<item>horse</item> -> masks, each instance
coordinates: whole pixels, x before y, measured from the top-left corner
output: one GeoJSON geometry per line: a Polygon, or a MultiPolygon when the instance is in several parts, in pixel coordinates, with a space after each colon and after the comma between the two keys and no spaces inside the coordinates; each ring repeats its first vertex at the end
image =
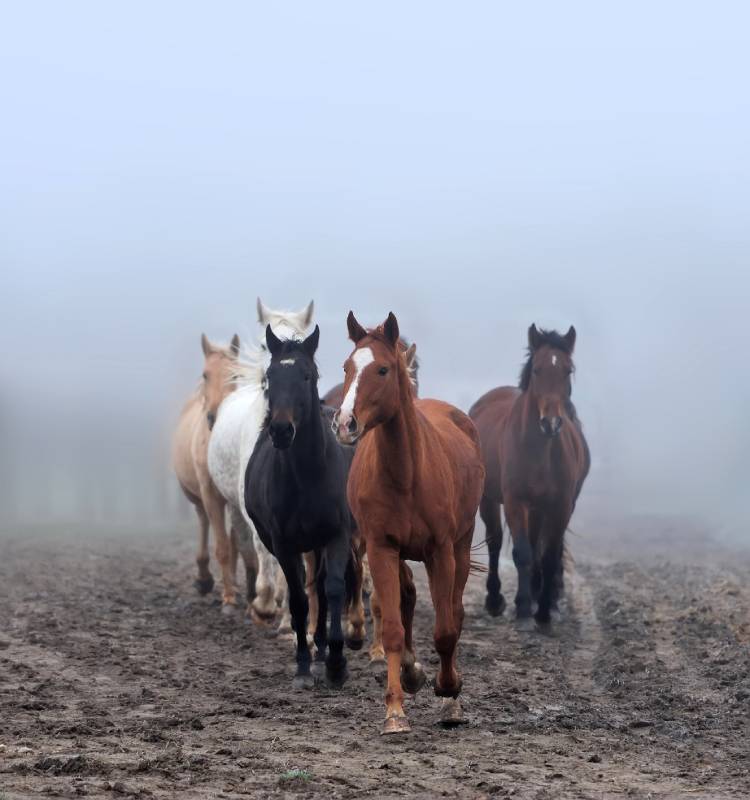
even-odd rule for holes
{"type": "Polygon", "coordinates": [[[314,676],[322,677],[323,670],[328,685],[341,687],[348,678],[341,619],[346,593],[346,573],[351,555],[351,533],[353,522],[347,501],[346,485],[351,456],[337,442],[321,409],[318,391],[318,374],[315,357],[319,341],[319,326],[303,341],[279,339],[268,325],[265,339],[272,359],[266,375],[268,410],[262,431],[246,470],[245,481],[246,510],[265,546],[276,556],[287,580],[292,621],[297,640],[295,688],[304,689],[314,686],[314,676]],[[308,600],[304,586],[302,554],[311,551],[320,555],[317,585],[319,610],[314,638],[316,646],[315,672],[311,671],[311,657],[307,637],[308,600]],[[327,616],[331,627],[326,631],[327,616]]]}
{"type": "Polygon", "coordinates": [[[364,536],[373,584],[382,609],[382,634],[387,663],[386,717],[382,734],[406,733],[411,729],[403,708],[404,690],[413,694],[425,684],[426,676],[414,653],[412,626],[416,595],[412,572],[403,559],[425,562],[435,612],[434,643],[441,662],[433,690],[444,701],[440,721],[447,726],[465,722],[458,698],[463,684],[456,664],[456,649],[463,623],[463,592],[469,573],[471,543],[484,477],[478,434],[470,418],[454,406],[438,400],[416,399],[399,344],[399,326],[392,312],[379,328],[365,330],[350,311],[346,322],[354,350],[345,363],[345,397],[335,419],[337,437],[343,444],[357,444],[348,482],[348,499],[355,518],[364,536]]]}
{"type": "MultiPolygon", "coordinates": [[[[258,352],[245,353],[243,362],[237,364],[235,376],[236,390],[227,396],[219,406],[208,448],[208,469],[212,480],[229,507],[233,531],[242,548],[247,549],[253,544],[258,556],[257,577],[253,595],[248,597],[247,614],[258,623],[265,624],[275,617],[277,609],[276,562],[258,538],[245,507],[245,472],[268,410],[264,392],[265,372],[268,361],[268,355],[264,343],[258,352]]],[[[270,310],[257,298],[258,322],[265,328],[268,324],[282,335],[289,337],[303,336],[311,324],[314,306],[312,301],[305,309],[295,312],[270,310]]],[[[228,614],[236,607],[226,599],[223,608],[228,614]]]]}
{"type": "Polygon", "coordinates": [[[479,513],[486,526],[489,561],[485,607],[492,616],[500,615],[506,606],[497,569],[503,534],[499,508],[502,503],[513,541],[513,558],[518,574],[518,588],[515,600],[517,618],[521,628],[531,626],[532,602],[537,601],[536,622],[543,631],[548,629],[562,589],[564,537],[579,495],[590,468],[590,452],[571,395],[571,377],[574,371],[573,354],[576,338],[575,328],[571,326],[564,336],[554,331],[538,330],[533,323],[528,330],[528,352],[518,387],[499,387],[483,395],[468,411],[479,432],[487,477],[479,513]]]}
{"type": "MultiPolygon", "coordinates": [[[[366,584],[371,587],[371,583],[363,539],[356,530],[353,534],[354,545],[358,555],[354,571],[351,576],[351,602],[347,608],[348,628],[348,640],[354,643],[364,638],[365,620],[363,591],[366,584]]],[[[376,592],[370,591],[370,605],[373,621],[373,637],[369,652],[371,667],[379,671],[385,666],[385,654],[382,642],[382,613],[376,592]]],[[[399,346],[404,354],[408,374],[416,395],[418,395],[418,379],[419,363],[416,353],[416,347],[401,336],[399,346]]],[[[340,408],[344,397],[344,383],[339,383],[328,391],[321,400],[322,406],[336,410],[340,408]]]]}
{"type": "MultiPolygon", "coordinates": [[[[200,339],[205,363],[200,385],[183,407],[173,439],[173,465],[181,488],[195,508],[200,524],[198,553],[196,559],[199,574],[194,586],[204,595],[212,591],[214,582],[209,566],[208,536],[210,527],[214,530],[216,557],[221,569],[223,585],[223,603],[235,604],[235,585],[237,546],[235,539],[228,536],[225,526],[225,501],[213,482],[208,470],[207,457],[210,436],[221,404],[234,388],[231,378],[235,370],[240,350],[239,337],[235,334],[227,348],[215,345],[203,334],[200,339]]],[[[246,568],[248,591],[254,592],[258,560],[252,546],[241,548],[246,568]]]]}

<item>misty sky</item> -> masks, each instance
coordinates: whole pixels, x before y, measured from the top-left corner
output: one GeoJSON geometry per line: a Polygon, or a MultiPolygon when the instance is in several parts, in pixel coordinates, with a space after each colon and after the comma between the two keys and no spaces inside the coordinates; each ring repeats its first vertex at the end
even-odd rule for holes
{"type": "Polygon", "coordinates": [[[52,426],[59,412],[135,423],[145,413],[171,426],[173,410],[201,372],[200,332],[219,340],[255,334],[255,296],[272,306],[296,308],[315,298],[321,329],[322,389],[338,381],[346,352],[345,315],[351,307],[365,325],[379,323],[391,309],[421,353],[423,392],[469,406],[486,388],[517,380],[528,324],[578,329],[576,400],[612,502],[624,507],[658,506],[716,516],[739,513],[748,454],[750,261],[750,11],[745,3],[409,3],[350,4],[32,2],[5,4],[0,19],[0,253],[4,351],[0,388],[6,413],[52,426]]]}

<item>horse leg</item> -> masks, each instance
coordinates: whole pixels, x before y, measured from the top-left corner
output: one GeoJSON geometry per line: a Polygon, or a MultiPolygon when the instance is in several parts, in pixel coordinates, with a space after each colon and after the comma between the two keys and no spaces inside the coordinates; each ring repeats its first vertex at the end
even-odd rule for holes
{"type": "Polygon", "coordinates": [[[535,617],[536,621],[542,629],[548,629],[551,619],[551,610],[557,598],[557,580],[561,566],[566,523],[556,516],[548,516],[544,521],[542,540],[543,551],[541,559],[542,583],[538,607],[535,617]]]}
{"type": "Polygon", "coordinates": [[[517,619],[522,627],[527,627],[532,614],[531,574],[533,562],[533,553],[528,532],[528,511],[522,504],[505,499],[505,511],[513,539],[513,558],[518,574],[518,587],[515,601],[517,619]]]}
{"type": "MultiPolygon", "coordinates": [[[[291,614],[289,604],[289,595],[288,586],[282,570],[278,569],[276,573],[274,588],[274,601],[276,606],[280,611],[280,619],[277,633],[281,635],[288,635],[293,634],[291,614]]],[[[308,594],[308,604],[309,602],[309,592],[308,594]]],[[[308,644],[310,640],[308,636],[308,644]]]]}
{"type": "MultiPolygon", "coordinates": [[[[212,483],[201,487],[204,504],[215,537],[215,553],[221,569],[223,586],[222,601],[222,612],[226,614],[233,613],[237,606],[236,589],[236,562],[233,562],[233,550],[230,539],[226,529],[226,502],[212,483]]],[[[236,560],[236,550],[234,556],[236,560]]]]}
{"type": "Polygon", "coordinates": [[[314,568],[307,573],[307,581],[306,590],[309,602],[311,596],[315,595],[315,611],[310,606],[310,620],[308,626],[308,639],[309,641],[311,628],[315,645],[315,653],[313,667],[313,675],[322,678],[325,673],[325,663],[327,644],[327,623],[328,613],[327,600],[325,592],[326,569],[321,555],[317,557],[313,552],[313,561],[320,561],[320,569],[314,568]],[[312,582],[312,592],[310,588],[310,582],[312,582]]]}
{"type": "Polygon", "coordinates": [[[371,614],[373,622],[373,640],[369,651],[370,659],[370,668],[379,669],[385,665],[385,651],[383,645],[383,637],[382,610],[377,593],[373,587],[370,596],[370,600],[371,614]]]}
{"type": "MultiPolygon", "coordinates": [[[[473,523],[470,528],[461,540],[454,544],[453,552],[455,564],[455,571],[452,596],[453,621],[456,627],[456,646],[453,651],[452,668],[458,679],[459,691],[462,684],[461,677],[457,665],[457,645],[461,635],[464,617],[463,595],[470,570],[471,558],[471,545],[474,529],[473,523]]],[[[466,723],[458,697],[444,696],[440,717],[441,724],[450,727],[466,723]]]]}
{"type": "Polygon", "coordinates": [[[401,671],[401,685],[405,692],[414,695],[423,687],[426,681],[426,675],[421,665],[416,659],[412,633],[414,611],[416,604],[416,590],[413,579],[413,573],[405,561],[400,561],[401,616],[405,634],[401,671]]]}
{"type": "Polygon", "coordinates": [[[342,625],[342,617],[345,599],[345,574],[350,555],[350,540],[349,531],[344,529],[326,546],[324,559],[325,567],[325,599],[329,614],[330,623],[327,637],[328,653],[326,659],[326,679],[329,686],[336,687],[342,686],[348,678],[347,661],[343,651],[344,645],[344,637],[342,625]]]}
{"type": "Polygon", "coordinates": [[[358,543],[354,543],[352,547],[350,557],[347,564],[346,579],[347,601],[347,618],[346,645],[353,650],[360,650],[363,646],[365,635],[365,619],[363,599],[363,565],[358,543]]]}
{"type": "Polygon", "coordinates": [[[399,554],[396,549],[385,546],[372,546],[368,543],[369,562],[374,588],[381,611],[382,619],[382,639],[387,662],[386,718],[382,730],[383,734],[405,733],[411,730],[403,706],[404,693],[400,682],[401,663],[405,640],[405,633],[401,616],[401,603],[399,554]]]}
{"type": "Polygon", "coordinates": [[[281,548],[275,548],[279,555],[279,561],[289,588],[289,604],[291,612],[293,629],[296,635],[297,644],[296,655],[297,668],[293,683],[294,689],[308,689],[313,687],[314,681],[310,668],[311,656],[307,638],[308,601],[304,586],[302,561],[299,554],[286,551],[281,548]]]}
{"type": "Polygon", "coordinates": [[[542,586],[542,566],[538,555],[541,551],[540,540],[542,521],[542,517],[539,512],[529,508],[528,519],[529,541],[531,546],[532,554],[531,583],[531,590],[532,602],[538,602],[542,586]]]}
{"type": "Polygon", "coordinates": [[[232,506],[230,511],[231,527],[231,534],[234,545],[241,555],[245,567],[246,579],[246,614],[251,617],[252,604],[256,596],[256,585],[258,569],[258,558],[253,544],[251,532],[240,512],[236,507],[232,506]]]}
{"type": "Polygon", "coordinates": [[[453,546],[449,545],[434,553],[426,565],[435,614],[434,639],[435,649],[440,657],[441,665],[434,684],[435,695],[456,699],[461,689],[461,680],[455,667],[455,653],[459,632],[458,621],[455,616],[453,594],[456,581],[456,563],[453,546]]]}
{"type": "Polygon", "coordinates": [[[499,574],[499,558],[502,545],[503,534],[499,503],[483,495],[479,509],[481,518],[485,524],[489,561],[488,575],[486,583],[487,593],[485,603],[485,609],[492,616],[500,616],[506,608],[506,602],[501,590],[501,582],[499,574]]]}
{"type": "Polygon", "coordinates": [[[209,527],[209,519],[201,500],[195,499],[194,505],[199,521],[200,527],[198,549],[196,560],[198,571],[198,577],[195,582],[195,586],[199,593],[203,595],[207,594],[212,591],[214,584],[214,580],[209,569],[209,551],[208,547],[209,527]]]}
{"type": "Polygon", "coordinates": [[[317,566],[319,561],[315,552],[311,551],[303,554],[305,567],[306,581],[306,590],[308,598],[309,610],[309,617],[310,621],[308,631],[308,636],[314,639],[319,613],[318,605],[321,592],[318,587],[317,576],[317,566]]]}
{"type": "Polygon", "coordinates": [[[263,625],[267,625],[274,619],[276,612],[275,587],[275,575],[277,567],[274,557],[262,542],[254,526],[251,522],[252,539],[258,560],[258,568],[256,580],[256,594],[253,600],[250,615],[254,622],[263,625]]]}

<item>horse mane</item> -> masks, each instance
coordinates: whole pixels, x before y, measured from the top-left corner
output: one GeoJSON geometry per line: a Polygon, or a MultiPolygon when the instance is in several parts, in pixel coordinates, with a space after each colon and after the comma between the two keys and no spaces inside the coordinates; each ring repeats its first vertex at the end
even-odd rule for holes
{"type": "Polygon", "coordinates": [[[240,354],[236,360],[228,380],[239,389],[249,387],[262,388],[264,382],[266,367],[264,361],[264,354],[258,346],[243,346],[240,354]]]}
{"type": "MultiPolygon", "coordinates": [[[[559,350],[572,357],[572,351],[570,345],[564,337],[556,331],[550,330],[539,329],[538,334],[540,341],[539,347],[546,346],[559,350]]],[[[527,359],[521,371],[519,382],[519,387],[523,392],[527,391],[530,384],[534,353],[535,349],[528,345],[527,350],[527,359]]]]}

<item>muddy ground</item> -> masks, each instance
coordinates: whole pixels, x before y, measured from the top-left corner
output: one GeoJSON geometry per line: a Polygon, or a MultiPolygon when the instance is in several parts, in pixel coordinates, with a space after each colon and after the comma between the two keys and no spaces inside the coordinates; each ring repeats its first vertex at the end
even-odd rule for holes
{"type": "MultiPolygon", "coordinates": [[[[366,651],[350,654],[351,680],[341,693],[319,688],[308,694],[291,691],[292,651],[290,641],[221,615],[218,594],[202,599],[192,590],[194,528],[165,532],[53,530],[5,532],[0,538],[0,800],[32,797],[187,798],[288,797],[450,797],[577,798],[750,797],[750,555],[739,547],[716,544],[708,534],[677,520],[631,518],[618,525],[587,522],[570,541],[576,563],[568,582],[568,598],[555,636],[517,632],[510,617],[490,620],[482,610],[484,576],[471,577],[460,659],[465,679],[464,706],[471,723],[449,731],[436,726],[438,701],[427,686],[407,707],[414,733],[402,739],[381,739],[382,691],[368,669],[366,651]]],[[[421,571],[416,626],[419,656],[434,676],[436,662],[431,647],[432,610],[421,571]]],[[[503,581],[510,598],[516,577],[506,561],[503,581]]]]}

